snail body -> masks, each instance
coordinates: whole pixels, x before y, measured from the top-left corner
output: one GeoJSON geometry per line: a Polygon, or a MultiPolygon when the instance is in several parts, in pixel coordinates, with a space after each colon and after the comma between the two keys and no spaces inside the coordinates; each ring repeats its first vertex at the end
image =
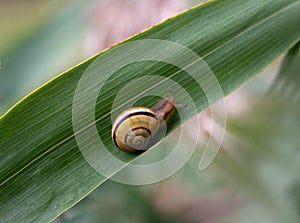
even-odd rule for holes
{"type": "Polygon", "coordinates": [[[133,153],[136,152],[141,152],[147,150],[156,134],[160,129],[160,128],[165,127],[165,124],[169,119],[175,110],[176,107],[186,106],[184,105],[176,104],[174,99],[172,97],[172,92],[170,91],[168,98],[162,100],[158,103],[152,109],[145,107],[136,107],[130,108],[124,111],[118,116],[114,122],[112,130],[112,138],[117,147],[124,151],[133,153]]]}

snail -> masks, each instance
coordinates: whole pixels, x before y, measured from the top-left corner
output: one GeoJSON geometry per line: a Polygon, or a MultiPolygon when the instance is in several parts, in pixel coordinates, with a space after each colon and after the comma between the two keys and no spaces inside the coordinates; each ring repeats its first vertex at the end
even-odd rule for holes
{"type": "Polygon", "coordinates": [[[166,123],[172,115],[176,107],[185,107],[185,104],[177,104],[172,96],[172,92],[170,89],[168,98],[162,100],[155,105],[152,109],[145,107],[133,107],[126,110],[121,113],[116,119],[113,124],[112,131],[112,138],[116,146],[122,150],[132,153],[137,152],[141,152],[147,150],[150,146],[155,136],[161,128],[166,127],[166,123]]]}

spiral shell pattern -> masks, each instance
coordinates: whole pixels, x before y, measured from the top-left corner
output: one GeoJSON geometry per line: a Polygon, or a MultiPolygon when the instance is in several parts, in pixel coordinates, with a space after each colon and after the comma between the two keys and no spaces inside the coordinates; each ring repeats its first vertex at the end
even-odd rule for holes
{"type": "Polygon", "coordinates": [[[153,138],[159,129],[160,123],[159,119],[154,111],[148,108],[144,107],[134,107],[136,108],[131,108],[125,111],[118,116],[113,125],[112,133],[112,137],[116,145],[121,149],[128,152],[137,152],[147,150],[150,143],[153,138]]]}

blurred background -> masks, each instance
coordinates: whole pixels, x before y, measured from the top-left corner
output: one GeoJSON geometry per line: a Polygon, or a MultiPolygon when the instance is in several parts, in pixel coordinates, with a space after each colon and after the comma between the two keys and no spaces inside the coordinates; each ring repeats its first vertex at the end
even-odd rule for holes
{"type": "MultiPolygon", "coordinates": [[[[183,169],[170,178],[162,182],[147,186],[129,186],[107,181],[79,203],[56,219],[55,223],[134,222],[187,222],[204,223],[231,222],[235,223],[262,222],[300,222],[300,177],[298,172],[300,168],[300,118],[300,95],[299,91],[300,77],[299,44],[287,56],[283,55],[249,83],[225,99],[228,115],[225,139],[215,161],[203,172],[198,171],[199,160],[209,134],[211,120],[209,110],[199,114],[202,126],[196,126],[192,120],[186,124],[192,128],[201,128],[201,138],[196,153],[183,169]]],[[[200,0],[153,0],[149,1],[121,0],[94,0],[86,1],[80,0],[50,1],[28,0],[0,0],[0,116],[25,96],[60,73],[114,44],[201,2],[200,0]]],[[[218,114],[218,103],[214,110],[218,114]]],[[[216,136],[212,136],[217,141],[216,136]]]]}

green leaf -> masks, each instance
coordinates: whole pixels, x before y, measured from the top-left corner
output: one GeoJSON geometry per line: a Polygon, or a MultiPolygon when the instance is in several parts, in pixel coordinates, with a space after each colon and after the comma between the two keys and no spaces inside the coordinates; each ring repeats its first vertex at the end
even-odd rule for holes
{"type": "Polygon", "coordinates": [[[273,94],[273,96],[280,97],[285,97],[289,98],[289,100],[297,99],[297,96],[299,99],[299,88],[298,88],[300,81],[300,42],[299,42],[291,48],[285,56],[277,76],[272,86],[271,86],[269,94],[273,94]]]}
{"type": "MultiPolygon", "coordinates": [[[[51,220],[83,198],[95,188],[106,180],[85,161],[79,149],[75,139],[72,123],[72,106],[74,94],[78,83],[83,74],[92,62],[101,57],[101,60],[110,60],[112,64],[117,63],[111,52],[116,48],[112,48],[92,58],[69,70],[35,91],[16,105],[0,119],[0,222],[46,222],[51,220]]],[[[300,1],[296,0],[254,0],[250,1],[238,0],[228,0],[226,1],[212,1],[194,8],[178,16],[132,38],[126,41],[149,39],[169,40],[184,46],[192,50],[201,56],[214,72],[225,95],[229,94],[252,78],[281,54],[300,40],[300,1]]],[[[97,102],[95,116],[100,136],[108,150],[125,161],[133,160],[136,156],[119,150],[115,147],[111,139],[111,126],[110,113],[114,98],[118,91],[130,81],[146,75],[157,75],[171,79],[180,84],[191,95],[199,113],[210,105],[198,83],[177,67],[166,63],[155,61],[139,61],[116,71],[105,84],[100,93],[97,102]]],[[[140,101],[140,104],[152,106],[156,101],[152,96],[140,101]]],[[[168,132],[180,124],[176,117],[171,119],[168,132]]],[[[174,89],[174,96],[180,104],[181,97],[174,89]]],[[[187,58],[178,55],[179,61],[187,58]]],[[[189,119],[194,114],[186,112],[189,119]]],[[[128,55],[136,52],[127,51],[128,55]]],[[[191,60],[190,64],[196,62],[191,60]]],[[[102,152],[107,149],[102,148],[102,152]]]]}

